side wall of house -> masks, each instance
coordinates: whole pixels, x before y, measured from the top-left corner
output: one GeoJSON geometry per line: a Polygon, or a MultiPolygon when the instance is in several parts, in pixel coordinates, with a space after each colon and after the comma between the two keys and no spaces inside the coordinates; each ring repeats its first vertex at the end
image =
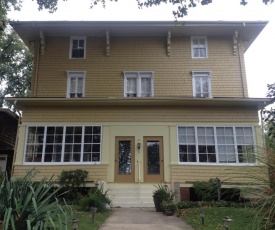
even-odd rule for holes
{"type": "MultiPolygon", "coordinates": [[[[167,108],[157,107],[149,108],[145,109],[140,107],[116,108],[97,107],[93,108],[80,108],[74,109],[67,107],[58,107],[54,108],[25,108],[24,116],[19,129],[19,137],[16,160],[14,166],[14,176],[22,176],[28,170],[34,167],[42,172],[38,178],[42,176],[50,177],[54,173],[56,177],[63,170],[82,168],[89,171],[90,180],[103,180],[109,182],[114,182],[115,152],[115,136],[135,136],[135,143],[142,142],[143,138],[147,136],[163,136],[164,166],[164,183],[176,182],[187,183],[198,180],[208,180],[209,178],[218,177],[223,180],[230,177],[230,170],[235,169],[250,169],[255,167],[222,165],[216,164],[212,165],[200,164],[191,165],[179,163],[178,156],[177,127],[182,125],[223,126],[253,126],[257,145],[261,146],[262,142],[261,131],[258,125],[258,119],[255,107],[229,108],[212,107],[208,109],[203,108],[183,107],[185,108],[171,107],[167,108]],[[62,164],[56,165],[52,164],[28,165],[24,164],[24,147],[26,139],[26,130],[29,125],[37,126],[42,125],[102,125],[102,139],[101,162],[96,164],[78,164],[68,165],[62,164]]],[[[135,160],[143,160],[143,147],[139,152],[136,148],[135,160]]],[[[247,180],[249,179],[244,177],[233,181],[238,182],[247,180]]],[[[135,173],[135,181],[138,181],[139,174],[137,170],[135,173]]],[[[141,182],[143,182],[143,175],[141,175],[141,182]]],[[[260,147],[258,150],[260,154],[260,147]]]]}
{"type": "Polygon", "coordinates": [[[69,59],[70,37],[46,37],[46,47],[45,54],[39,56],[39,61],[35,68],[38,72],[36,85],[32,87],[36,89],[36,97],[66,97],[67,83],[67,71],[72,70],[86,71],[85,97],[98,96],[111,96],[124,97],[124,84],[123,71],[154,71],[154,96],[193,96],[192,89],[192,77],[190,71],[195,70],[204,70],[211,71],[212,97],[247,97],[247,86],[243,58],[243,50],[241,45],[240,50],[240,55],[233,56],[233,43],[231,37],[208,37],[208,58],[204,59],[191,59],[191,44],[190,37],[172,37],[171,42],[171,57],[166,56],[166,37],[110,37],[111,48],[109,58],[105,53],[106,46],[104,37],[87,37],[86,55],[86,59],[69,59]]]}

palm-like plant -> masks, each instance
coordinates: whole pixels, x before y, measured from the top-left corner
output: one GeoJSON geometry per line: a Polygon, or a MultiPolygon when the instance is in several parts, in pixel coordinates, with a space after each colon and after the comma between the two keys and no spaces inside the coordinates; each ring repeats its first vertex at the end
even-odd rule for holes
{"type": "Polygon", "coordinates": [[[10,181],[6,176],[1,185],[0,190],[0,218],[3,222],[3,230],[19,230],[54,229],[67,229],[73,212],[69,206],[61,207],[58,202],[57,193],[60,189],[60,188],[55,189],[54,184],[50,181],[43,180],[39,182],[35,182],[31,180],[30,176],[32,172],[30,172],[23,178],[11,179],[10,181]]]}

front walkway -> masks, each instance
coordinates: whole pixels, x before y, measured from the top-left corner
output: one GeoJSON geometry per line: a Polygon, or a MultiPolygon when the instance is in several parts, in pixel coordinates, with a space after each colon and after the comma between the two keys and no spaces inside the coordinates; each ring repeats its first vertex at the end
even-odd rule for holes
{"type": "Polygon", "coordinates": [[[121,230],[125,229],[129,230],[148,230],[146,229],[155,230],[159,230],[163,229],[167,230],[171,229],[172,230],[194,230],[191,226],[186,224],[185,222],[175,215],[173,216],[167,216],[160,212],[156,212],[154,208],[116,208],[112,214],[101,227],[99,230],[121,230]]]}

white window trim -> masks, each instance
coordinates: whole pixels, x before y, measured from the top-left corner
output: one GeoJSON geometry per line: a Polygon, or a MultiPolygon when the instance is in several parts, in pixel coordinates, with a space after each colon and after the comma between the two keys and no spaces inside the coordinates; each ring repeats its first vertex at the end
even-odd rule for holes
{"type": "Polygon", "coordinates": [[[71,79],[72,77],[83,78],[83,82],[82,97],[85,97],[85,89],[86,75],[86,71],[67,71],[67,92],[66,96],[67,98],[71,98],[70,95],[70,89],[71,79]],[[83,76],[80,76],[81,75],[83,76]]]}
{"type": "Polygon", "coordinates": [[[123,71],[124,77],[124,97],[127,97],[127,79],[130,78],[137,78],[137,97],[140,97],[141,81],[140,79],[143,78],[139,75],[142,74],[151,74],[151,96],[149,97],[153,97],[154,95],[154,71],[123,71]],[[137,77],[126,76],[130,74],[137,74],[137,77]]]}
{"type": "Polygon", "coordinates": [[[178,125],[177,128],[177,135],[178,163],[180,165],[200,165],[219,166],[257,166],[259,162],[258,163],[257,156],[257,145],[255,135],[255,127],[250,125],[246,125],[240,126],[241,125],[236,126],[232,125],[227,125],[221,126],[223,125],[218,126],[204,125],[178,125]],[[234,141],[236,159],[236,163],[219,163],[219,157],[217,152],[216,155],[216,163],[203,163],[205,162],[200,163],[198,160],[197,139],[197,127],[213,127],[214,129],[215,148],[217,149],[217,141],[216,128],[220,127],[224,128],[225,127],[233,127],[234,141]],[[239,163],[238,154],[238,152],[236,148],[236,134],[235,132],[236,128],[243,128],[245,127],[252,128],[253,139],[254,145],[254,153],[256,157],[255,163],[239,163]],[[197,162],[182,162],[180,161],[179,152],[179,144],[180,146],[179,139],[179,128],[182,127],[194,127],[195,129],[196,149],[196,154],[197,162]]]}
{"type": "Polygon", "coordinates": [[[205,98],[212,98],[212,94],[211,79],[211,71],[207,70],[193,70],[192,72],[191,70],[192,78],[193,95],[193,97],[200,98],[202,97],[196,97],[195,84],[195,77],[207,77],[209,81],[208,84],[209,96],[205,98]]]}
{"type": "Polygon", "coordinates": [[[70,39],[70,46],[69,55],[69,59],[86,59],[86,37],[84,36],[71,36],[70,39]],[[73,58],[72,56],[73,40],[84,40],[84,57],[82,58],[73,58]]]}
{"type": "MultiPolygon", "coordinates": [[[[103,129],[102,125],[92,124],[87,124],[83,125],[77,124],[72,124],[68,125],[64,124],[58,125],[60,124],[46,124],[48,125],[40,124],[35,124],[31,125],[26,125],[25,140],[24,152],[23,161],[23,165],[88,165],[102,164],[102,147],[103,129]],[[81,156],[81,160],[80,162],[43,162],[44,160],[45,154],[45,150],[46,138],[44,138],[43,143],[42,158],[42,162],[26,162],[25,159],[27,147],[28,129],[34,126],[44,126],[44,136],[46,135],[47,127],[52,126],[63,126],[63,137],[62,146],[66,145],[65,144],[65,135],[66,127],[69,127],[82,126],[82,133],[83,135],[85,126],[97,126],[101,127],[100,142],[100,156],[99,161],[87,162],[88,161],[83,162],[83,150],[84,138],[82,138],[81,146],[82,146],[81,156]]],[[[64,147],[63,147],[61,159],[63,161],[64,157],[64,147]]]]}
{"type": "Polygon", "coordinates": [[[207,36],[192,36],[191,39],[191,48],[192,58],[195,59],[204,59],[208,58],[208,45],[207,36]],[[204,39],[205,43],[205,48],[206,56],[204,57],[194,57],[193,42],[194,39],[204,39]]]}

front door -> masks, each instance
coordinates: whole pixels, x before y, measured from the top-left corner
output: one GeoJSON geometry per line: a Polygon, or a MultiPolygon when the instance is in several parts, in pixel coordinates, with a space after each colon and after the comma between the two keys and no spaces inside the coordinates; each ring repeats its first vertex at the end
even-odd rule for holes
{"type": "Polygon", "coordinates": [[[162,183],[163,181],[164,176],[163,161],[163,138],[161,137],[144,137],[143,141],[144,165],[144,182],[153,183],[162,183]]]}
{"type": "Polygon", "coordinates": [[[135,180],[135,141],[134,137],[116,137],[115,140],[115,182],[126,182],[134,182],[135,180]]]}

